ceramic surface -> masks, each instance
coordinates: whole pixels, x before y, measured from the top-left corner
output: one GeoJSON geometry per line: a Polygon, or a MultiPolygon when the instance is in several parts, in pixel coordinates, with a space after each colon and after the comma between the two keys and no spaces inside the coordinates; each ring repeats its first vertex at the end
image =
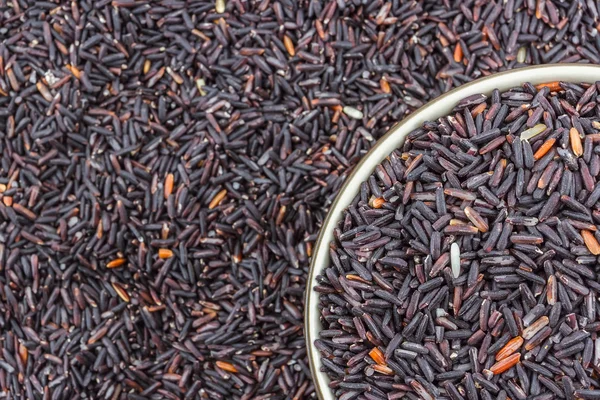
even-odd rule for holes
{"type": "Polygon", "coordinates": [[[434,120],[449,113],[461,99],[473,94],[482,93],[489,95],[496,88],[502,92],[525,82],[535,84],[554,81],[583,82],[594,82],[600,80],[600,66],[580,64],[556,64],[530,67],[503,72],[479,79],[461,86],[431,101],[391,128],[363,158],[346,181],[332,205],[317,240],[308,278],[305,302],[305,333],[310,367],[314,381],[316,391],[320,400],[335,400],[333,392],[328,386],[329,380],[325,373],[320,371],[321,364],[319,352],[313,345],[321,328],[318,309],[318,294],[313,288],[317,285],[316,276],[329,264],[329,244],[333,238],[333,230],[342,216],[343,210],[347,207],[358,192],[361,183],[367,179],[377,166],[396,148],[400,147],[408,133],[419,127],[425,121],[434,120]]]}

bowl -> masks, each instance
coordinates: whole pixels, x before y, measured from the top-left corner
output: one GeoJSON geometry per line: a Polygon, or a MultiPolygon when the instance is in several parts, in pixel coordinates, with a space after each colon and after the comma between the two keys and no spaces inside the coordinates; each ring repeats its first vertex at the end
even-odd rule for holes
{"type": "Polygon", "coordinates": [[[317,284],[316,278],[329,263],[329,245],[333,238],[333,231],[343,215],[343,211],[352,201],[359,190],[360,185],[391,152],[402,145],[406,136],[424,122],[435,120],[440,117],[449,114],[461,99],[474,94],[483,93],[488,95],[496,88],[502,92],[526,82],[537,84],[554,81],[577,82],[594,82],[600,80],[600,66],[580,64],[556,64],[530,67],[502,72],[475,80],[448,92],[429,102],[389,130],[361,160],[342,186],[329,211],[317,239],[308,277],[305,304],[305,335],[310,367],[317,395],[322,400],[335,400],[333,392],[328,386],[330,380],[321,369],[320,353],[313,344],[322,329],[318,309],[319,294],[313,289],[317,284]]]}

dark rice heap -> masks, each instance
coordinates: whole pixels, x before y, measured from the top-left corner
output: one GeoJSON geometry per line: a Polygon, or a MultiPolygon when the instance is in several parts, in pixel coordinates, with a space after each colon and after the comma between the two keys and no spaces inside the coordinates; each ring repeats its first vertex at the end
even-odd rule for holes
{"type": "Polygon", "coordinates": [[[505,399],[600,398],[598,375],[600,371],[600,321],[598,317],[600,226],[600,121],[599,84],[578,84],[551,82],[533,87],[530,83],[503,93],[496,90],[490,96],[474,95],[461,100],[453,112],[410,133],[401,149],[394,150],[362,186],[335,230],[330,252],[331,264],[319,277],[320,311],[324,328],[315,344],[321,352],[323,365],[338,399],[469,399],[505,399]]]}
{"type": "Polygon", "coordinates": [[[314,397],[302,331],[303,296],[311,249],[328,207],[352,167],[391,125],[430,99],[455,86],[493,72],[529,64],[599,61],[598,4],[593,1],[406,1],[228,0],[206,1],[88,0],[74,1],[0,0],[0,289],[0,389],[6,397],[34,399],[124,398],[297,399],[314,397]]]}

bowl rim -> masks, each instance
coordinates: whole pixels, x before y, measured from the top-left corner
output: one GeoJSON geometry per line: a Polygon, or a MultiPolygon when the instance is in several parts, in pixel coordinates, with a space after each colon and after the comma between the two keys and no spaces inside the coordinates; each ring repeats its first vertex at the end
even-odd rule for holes
{"type": "Polygon", "coordinates": [[[321,327],[317,307],[319,295],[314,289],[317,275],[323,270],[325,264],[329,259],[329,245],[335,228],[349,202],[342,204],[342,198],[348,198],[347,192],[352,192],[351,201],[358,191],[358,185],[352,189],[352,185],[360,184],[364,179],[356,183],[357,177],[366,167],[370,174],[393,150],[403,143],[407,134],[427,120],[431,120],[428,115],[433,111],[437,118],[447,114],[455,107],[456,103],[452,104],[449,112],[441,110],[437,113],[434,109],[441,102],[459,100],[458,96],[463,97],[479,93],[489,94],[493,89],[498,88],[503,91],[526,82],[537,84],[556,81],[571,82],[593,82],[600,81],[600,65],[566,63],[564,64],[549,64],[525,67],[499,72],[468,82],[445,93],[431,100],[391,127],[361,159],[355,166],[344,182],[329,209],[314,246],[314,251],[310,262],[304,301],[304,323],[305,341],[311,375],[318,398],[322,400],[334,400],[333,392],[328,387],[329,379],[325,373],[320,371],[321,364],[319,351],[313,346],[321,327]],[[389,142],[398,135],[401,135],[398,145],[389,146],[389,142]],[[481,86],[491,86],[489,90],[477,89],[481,86]],[[324,390],[330,390],[326,395],[324,390]],[[379,160],[372,161],[379,156],[379,160]]]}

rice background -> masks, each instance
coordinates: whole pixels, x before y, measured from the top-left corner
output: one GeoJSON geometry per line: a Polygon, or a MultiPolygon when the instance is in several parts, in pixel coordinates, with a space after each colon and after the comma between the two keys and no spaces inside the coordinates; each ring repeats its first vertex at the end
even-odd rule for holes
{"type": "Polygon", "coordinates": [[[231,1],[70,1],[0,0],[0,219],[0,326],[1,330],[0,387],[11,398],[123,398],[298,399],[314,397],[303,340],[302,304],[312,247],[330,203],[353,166],[390,127],[416,108],[455,86],[498,71],[531,64],[599,61],[598,1],[231,1]]]}

